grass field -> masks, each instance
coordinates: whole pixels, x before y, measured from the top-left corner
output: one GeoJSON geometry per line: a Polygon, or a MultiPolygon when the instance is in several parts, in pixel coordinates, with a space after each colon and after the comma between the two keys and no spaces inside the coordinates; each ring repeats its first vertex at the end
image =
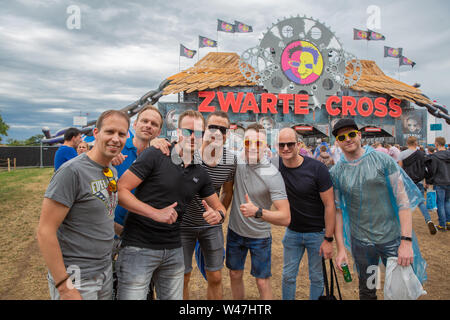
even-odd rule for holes
{"type": "MultiPolygon", "coordinates": [[[[43,196],[53,173],[53,168],[38,169],[21,169],[9,172],[0,172],[0,224],[2,228],[0,235],[0,274],[0,299],[49,299],[48,289],[46,277],[47,271],[45,264],[40,254],[36,239],[36,229],[38,224],[43,196]]],[[[416,210],[413,215],[413,225],[420,244],[421,252],[428,264],[428,280],[424,285],[424,289],[429,293],[419,299],[445,300],[450,298],[449,263],[450,241],[450,232],[439,233],[434,236],[430,235],[420,212],[416,210]]],[[[279,227],[273,227],[272,266],[272,286],[275,299],[281,299],[281,278],[283,259],[283,248],[281,242],[285,228],[279,227]]],[[[307,267],[307,258],[306,253],[300,265],[300,270],[297,280],[297,299],[308,299],[309,293],[309,283],[307,267]]],[[[206,299],[206,282],[201,275],[198,269],[194,267],[191,280],[191,299],[206,299]]],[[[345,284],[340,274],[340,282],[343,299],[358,299],[356,274],[352,273],[353,281],[345,284]]],[[[247,261],[245,275],[246,299],[259,299],[258,293],[254,279],[249,275],[250,265],[247,261]]],[[[224,267],[223,275],[224,299],[231,299],[231,292],[228,271],[224,267]]],[[[437,215],[432,212],[432,219],[437,222],[437,215]]],[[[382,288],[378,296],[382,299],[382,288]]]]}

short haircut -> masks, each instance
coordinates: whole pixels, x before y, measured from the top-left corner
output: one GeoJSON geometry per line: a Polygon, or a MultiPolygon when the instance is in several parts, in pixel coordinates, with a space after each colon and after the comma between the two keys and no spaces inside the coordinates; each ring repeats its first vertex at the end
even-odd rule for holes
{"type": "Polygon", "coordinates": [[[445,138],[443,137],[436,137],[435,140],[435,144],[441,146],[445,146],[446,142],[445,138]]]}
{"type": "Polygon", "coordinates": [[[107,118],[114,115],[117,115],[123,118],[127,121],[128,125],[128,130],[130,125],[130,120],[128,116],[128,115],[121,111],[115,110],[106,110],[101,114],[97,120],[96,125],[97,129],[100,130],[103,124],[103,121],[107,118]]]}
{"type": "Polygon", "coordinates": [[[72,128],[67,129],[64,134],[64,141],[68,141],[72,140],[73,137],[76,137],[81,134],[80,130],[72,127],[72,128]]]}
{"type": "Polygon", "coordinates": [[[203,124],[203,130],[205,127],[205,120],[203,116],[200,112],[195,110],[190,109],[185,111],[179,116],[178,124],[178,128],[181,129],[181,127],[182,121],[184,117],[191,117],[199,119],[201,119],[203,124]]]}
{"type": "Polygon", "coordinates": [[[261,124],[257,123],[252,123],[245,129],[245,133],[246,132],[250,130],[253,130],[257,132],[258,133],[264,133],[262,134],[266,135],[266,131],[264,127],[261,124]]]}
{"type": "Polygon", "coordinates": [[[163,117],[161,113],[158,108],[152,105],[147,105],[138,112],[137,116],[136,121],[138,121],[141,114],[146,111],[148,110],[152,110],[158,113],[161,119],[160,126],[161,129],[163,125],[163,117]]]}
{"type": "Polygon", "coordinates": [[[413,136],[409,136],[407,139],[406,144],[409,146],[416,146],[417,144],[417,138],[413,136]]]}
{"type": "Polygon", "coordinates": [[[224,118],[228,121],[228,125],[230,124],[230,120],[228,114],[226,112],[219,110],[218,110],[209,114],[206,120],[206,123],[208,123],[209,119],[214,116],[224,118]]]}
{"type": "MultiPolygon", "coordinates": [[[[281,133],[281,130],[287,129],[291,129],[294,132],[295,136],[295,140],[296,142],[300,142],[301,139],[300,138],[298,133],[294,128],[290,127],[285,127],[281,129],[280,130],[281,133]]],[[[304,142],[303,145],[305,145],[304,142]]]]}

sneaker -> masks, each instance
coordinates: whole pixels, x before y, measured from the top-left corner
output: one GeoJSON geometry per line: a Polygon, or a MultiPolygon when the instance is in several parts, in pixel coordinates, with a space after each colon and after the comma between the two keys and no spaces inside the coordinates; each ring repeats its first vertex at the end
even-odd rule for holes
{"type": "Polygon", "coordinates": [[[437,232],[436,228],[434,224],[431,220],[427,222],[427,223],[430,233],[431,234],[433,235],[437,233],[437,232]]]}
{"type": "Polygon", "coordinates": [[[446,228],[442,226],[438,225],[436,225],[437,230],[443,232],[447,229],[446,228]]]}

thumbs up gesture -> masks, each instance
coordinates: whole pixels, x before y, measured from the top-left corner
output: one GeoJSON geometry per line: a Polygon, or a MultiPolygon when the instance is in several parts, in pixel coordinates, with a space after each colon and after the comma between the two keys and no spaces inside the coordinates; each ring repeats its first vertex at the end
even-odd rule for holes
{"type": "Polygon", "coordinates": [[[205,200],[202,200],[203,207],[205,208],[205,212],[203,213],[203,217],[208,224],[213,225],[217,224],[221,221],[222,217],[219,212],[210,207],[205,200]]]}
{"type": "Polygon", "coordinates": [[[245,201],[247,202],[240,205],[240,210],[245,217],[254,217],[258,209],[258,207],[253,204],[250,199],[248,195],[247,193],[245,196],[245,201]]]}
{"type": "Polygon", "coordinates": [[[159,209],[160,215],[154,220],[163,223],[171,224],[175,222],[176,222],[178,215],[175,209],[176,205],[177,207],[177,202],[176,202],[172,204],[160,210],[159,209]]]}

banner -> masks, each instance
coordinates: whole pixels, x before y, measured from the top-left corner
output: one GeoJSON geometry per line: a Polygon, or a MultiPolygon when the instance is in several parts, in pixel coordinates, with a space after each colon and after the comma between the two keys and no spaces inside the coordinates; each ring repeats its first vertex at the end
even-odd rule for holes
{"type": "Polygon", "coordinates": [[[384,46],[384,57],[388,57],[399,58],[402,56],[402,48],[395,48],[384,46]]]}
{"type": "Polygon", "coordinates": [[[180,56],[183,56],[189,58],[193,58],[197,51],[193,50],[187,48],[181,44],[180,45],[180,56]]]}
{"type": "Polygon", "coordinates": [[[402,56],[401,56],[399,60],[399,66],[405,65],[409,65],[413,67],[417,64],[416,63],[406,57],[402,56]]]}
{"type": "Polygon", "coordinates": [[[370,30],[368,30],[368,39],[366,40],[385,40],[385,36],[380,33],[375,32],[370,30]]]}
{"type": "Polygon", "coordinates": [[[241,22],[235,20],[235,32],[240,33],[246,33],[253,32],[253,30],[252,26],[247,25],[241,22]]]}
{"type": "Polygon", "coordinates": [[[353,28],[354,36],[354,40],[368,40],[368,32],[366,31],[361,30],[353,28]]]}
{"type": "Polygon", "coordinates": [[[206,47],[217,47],[217,41],[201,36],[199,36],[199,48],[206,47]]]}
{"type": "Polygon", "coordinates": [[[235,31],[235,26],[222,20],[218,19],[217,31],[227,32],[228,33],[234,33],[235,31]]]}

